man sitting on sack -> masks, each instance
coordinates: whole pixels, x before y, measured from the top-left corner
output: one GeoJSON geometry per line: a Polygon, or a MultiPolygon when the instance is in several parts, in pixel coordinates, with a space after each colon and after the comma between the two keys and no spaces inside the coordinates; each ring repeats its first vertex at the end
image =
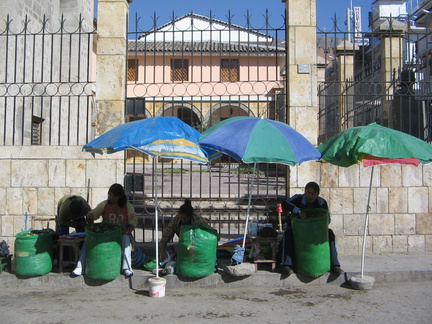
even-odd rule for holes
{"type": "MultiPolygon", "coordinates": [[[[282,274],[286,275],[290,275],[294,273],[294,265],[293,261],[294,257],[294,242],[293,231],[291,225],[291,216],[296,216],[303,219],[307,217],[304,211],[305,209],[314,208],[319,208],[329,210],[328,205],[326,200],[319,196],[320,188],[316,182],[310,182],[306,184],[304,194],[297,194],[282,203],[282,208],[283,212],[289,212],[293,214],[287,216],[287,228],[284,233],[283,239],[278,252],[279,266],[280,264],[282,274]]],[[[331,272],[338,275],[343,273],[338,259],[337,248],[333,231],[329,227],[328,231],[328,235],[330,250],[330,258],[331,272]]],[[[330,222],[330,215],[329,217],[329,224],[330,222]]]]}

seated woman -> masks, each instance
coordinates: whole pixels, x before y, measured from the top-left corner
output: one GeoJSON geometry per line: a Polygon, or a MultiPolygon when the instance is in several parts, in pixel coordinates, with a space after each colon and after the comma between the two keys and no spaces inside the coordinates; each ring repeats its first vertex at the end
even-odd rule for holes
{"type": "MultiPolygon", "coordinates": [[[[87,221],[93,221],[102,216],[102,221],[122,225],[122,231],[122,271],[126,278],[130,277],[134,274],[132,269],[131,254],[131,243],[130,236],[137,225],[138,221],[137,221],[134,208],[127,200],[123,186],[119,184],[112,184],[108,191],[108,199],[103,201],[97,205],[95,209],[91,210],[87,215],[87,221]]],[[[82,249],[80,257],[75,270],[71,273],[77,277],[82,274],[85,269],[85,243],[82,249]]]]}
{"type": "Polygon", "coordinates": [[[163,232],[162,237],[160,241],[159,248],[160,246],[159,252],[163,261],[168,257],[166,251],[168,243],[173,239],[175,235],[179,236],[180,232],[181,225],[191,225],[196,223],[200,223],[205,226],[209,225],[207,220],[199,215],[195,214],[190,200],[186,199],[184,204],[180,207],[178,213],[170,222],[163,232]]]}

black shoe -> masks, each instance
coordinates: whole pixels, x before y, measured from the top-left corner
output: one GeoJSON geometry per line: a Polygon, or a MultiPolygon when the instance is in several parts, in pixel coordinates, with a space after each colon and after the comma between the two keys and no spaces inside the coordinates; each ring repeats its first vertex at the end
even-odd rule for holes
{"type": "Polygon", "coordinates": [[[295,273],[294,272],[294,271],[291,266],[282,266],[281,271],[282,274],[286,276],[288,276],[295,273]]]}
{"type": "Polygon", "coordinates": [[[331,268],[331,272],[337,275],[340,275],[344,273],[344,272],[341,268],[340,266],[332,266],[331,268]]]}

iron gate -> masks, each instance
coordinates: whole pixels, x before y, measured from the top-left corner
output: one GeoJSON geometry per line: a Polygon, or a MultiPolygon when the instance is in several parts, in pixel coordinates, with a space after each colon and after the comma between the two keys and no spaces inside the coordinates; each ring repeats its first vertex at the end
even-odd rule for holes
{"type": "MultiPolygon", "coordinates": [[[[285,95],[283,89],[283,69],[285,62],[285,33],[284,18],[282,14],[276,26],[270,24],[271,19],[267,16],[262,26],[252,26],[250,16],[246,16],[245,26],[234,24],[229,14],[227,21],[215,19],[211,13],[207,16],[192,13],[159,23],[155,16],[149,27],[139,29],[140,19],[136,21],[137,30],[129,33],[128,56],[126,117],[128,121],[156,116],[176,116],[201,132],[222,120],[237,116],[260,116],[285,122],[285,95]]],[[[203,166],[184,161],[160,160],[156,163],[140,153],[131,151],[127,156],[127,173],[125,177],[126,187],[131,199],[143,215],[151,215],[155,189],[157,185],[158,199],[162,213],[170,218],[186,198],[191,199],[199,212],[208,217],[220,232],[244,232],[238,225],[246,214],[252,174],[252,166],[240,163],[227,156],[214,160],[208,165],[203,166]],[[222,229],[230,223],[228,230],[222,229]]],[[[275,203],[286,196],[286,167],[268,164],[261,164],[258,171],[252,199],[252,215],[266,217],[274,211],[275,203]]]]}

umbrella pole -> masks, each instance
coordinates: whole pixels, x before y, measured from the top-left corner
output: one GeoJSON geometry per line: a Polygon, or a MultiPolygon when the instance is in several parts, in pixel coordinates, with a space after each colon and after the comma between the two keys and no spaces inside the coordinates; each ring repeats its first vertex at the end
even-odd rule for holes
{"type": "Polygon", "coordinates": [[[372,182],[373,176],[374,166],[372,166],[370,181],[367,204],[366,211],[365,221],[364,230],[363,241],[362,248],[361,267],[361,278],[363,278],[364,270],[365,247],[366,243],[366,239],[368,224],[369,219],[370,201],[372,182]]]}
{"type": "MultiPolygon", "coordinates": [[[[159,279],[159,256],[158,251],[159,247],[158,242],[158,204],[157,195],[158,197],[157,190],[157,171],[153,174],[155,186],[154,187],[154,192],[155,200],[154,198],[155,206],[155,251],[156,257],[155,255],[156,263],[156,278],[159,279]]],[[[154,170],[157,170],[156,160],[157,158],[156,156],[153,160],[154,166],[154,170]]]]}
{"type": "Polygon", "coordinates": [[[245,246],[246,238],[248,226],[250,211],[252,195],[254,187],[254,183],[256,170],[256,162],[254,162],[253,175],[250,192],[248,202],[247,212],[245,226],[243,241],[242,247],[244,250],[245,246]]]}

